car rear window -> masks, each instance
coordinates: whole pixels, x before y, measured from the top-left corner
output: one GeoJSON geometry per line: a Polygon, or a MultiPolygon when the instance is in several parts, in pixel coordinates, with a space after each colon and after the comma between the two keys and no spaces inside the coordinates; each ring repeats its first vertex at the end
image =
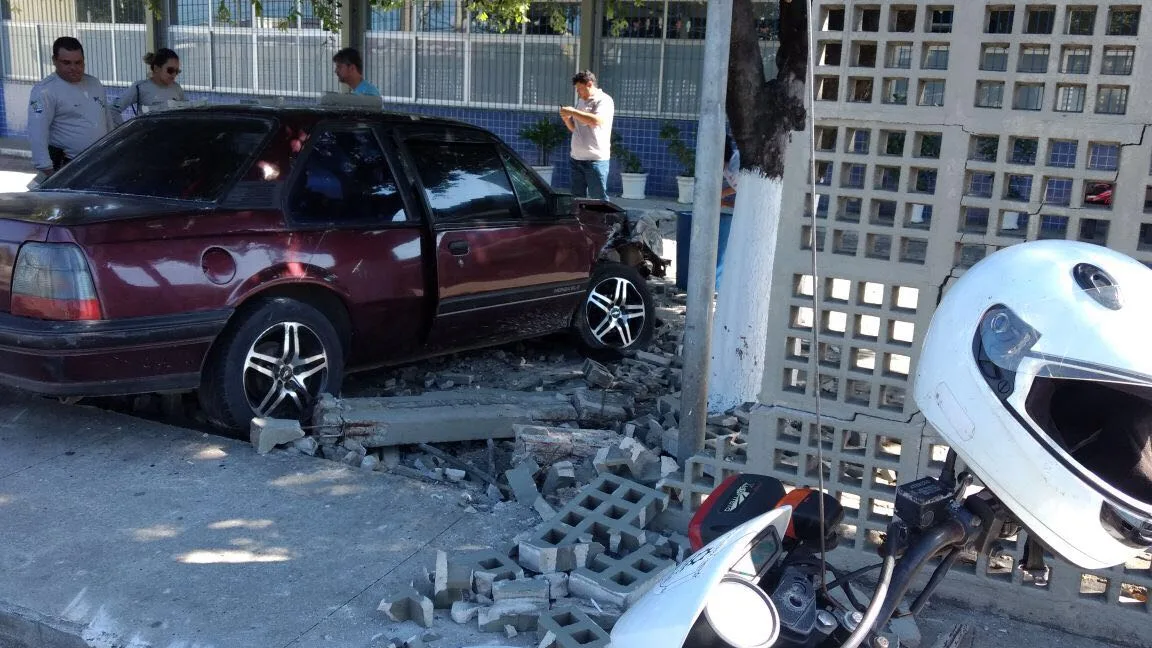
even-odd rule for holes
{"type": "Polygon", "coordinates": [[[113,136],[41,184],[42,190],[66,190],[121,194],[194,201],[214,201],[248,165],[262,145],[273,124],[270,120],[254,118],[189,117],[174,114],[160,118],[131,120],[115,131],[113,136]]]}

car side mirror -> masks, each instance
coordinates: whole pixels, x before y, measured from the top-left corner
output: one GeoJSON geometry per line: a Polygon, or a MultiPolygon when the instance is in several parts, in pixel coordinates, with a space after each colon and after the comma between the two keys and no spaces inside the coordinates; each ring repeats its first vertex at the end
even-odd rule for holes
{"type": "Polygon", "coordinates": [[[550,206],[549,213],[555,217],[562,217],[572,215],[574,204],[574,198],[572,194],[558,193],[553,193],[550,198],[550,206]]]}

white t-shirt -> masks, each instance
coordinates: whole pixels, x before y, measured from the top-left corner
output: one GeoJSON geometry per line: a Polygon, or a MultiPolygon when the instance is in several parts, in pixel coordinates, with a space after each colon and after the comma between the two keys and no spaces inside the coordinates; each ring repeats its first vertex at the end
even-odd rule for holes
{"type": "Polygon", "coordinates": [[[48,150],[49,145],[61,148],[69,159],[73,158],[117,126],[121,121],[109,110],[105,90],[100,81],[90,75],[85,75],[80,82],[70,83],[53,73],[33,87],[30,96],[28,119],[28,130],[33,166],[39,169],[51,168],[52,164],[48,150]]]}
{"type": "Polygon", "coordinates": [[[603,124],[596,126],[585,125],[576,119],[571,139],[571,157],[576,160],[589,161],[609,160],[611,156],[611,133],[614,114],[614,103],[612,98],[602,90],[598,89],[588,100],[579,99],[575,107],[579,111],[595,114],[603,119],[603,124]]]}

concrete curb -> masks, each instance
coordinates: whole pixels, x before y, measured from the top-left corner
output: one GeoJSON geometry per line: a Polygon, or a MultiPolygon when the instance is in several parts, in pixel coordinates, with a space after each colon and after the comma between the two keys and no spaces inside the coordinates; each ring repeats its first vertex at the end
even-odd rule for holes
{"type": "Polygon", "coordinates": [[[7,148],[0,147],[0,156],[13,157],[31,159],[31,151],[27,149],[7,148]]]}
{"type": "Polygon", "coordinates": [[[0,646],[7,648],[92,648],[82,637],[83,628],[78,624],[60,619],[49,617],[20,606],[0,601],[0,646]]]}

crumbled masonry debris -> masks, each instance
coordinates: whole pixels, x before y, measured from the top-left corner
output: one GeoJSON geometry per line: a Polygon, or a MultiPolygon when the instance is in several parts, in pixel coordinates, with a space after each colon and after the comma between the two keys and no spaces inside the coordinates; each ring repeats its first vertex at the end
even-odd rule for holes
{"type": "MultiPolygon", "coordinates": [[[[433,563],[408,588],[380,601],[381,621],[394,623],[381,634],[396,646],[429,645],[428,627],[451,622],[521,642],[533,638],[539,647],[608,646],[608,632],[622,613],[689,553],[687,537],[661,527],[660,516],[678,497],[682,468],[674,458],[678,436],[684,299],[667,280],[652,280],[658,324],[649,348],[614,357],[583,358],[571,348],[546,339],[426,361],[416,365],[349,379],[340,398],[325,394],[315,408],[312,424],[294,437],[287,422],[253,422],[252,442],[258,449],[292,443],[284,449],[344,463],[364,471],[385,472],[459,489],[458,504],[464,514],[523,522],[535,519],[537,525],[513,538],[509,546],[478,551],[437,551],[433,563]]],[[[730,458],[744,449],[749,405],[708,419],[705,452],[730,458]]]]}

